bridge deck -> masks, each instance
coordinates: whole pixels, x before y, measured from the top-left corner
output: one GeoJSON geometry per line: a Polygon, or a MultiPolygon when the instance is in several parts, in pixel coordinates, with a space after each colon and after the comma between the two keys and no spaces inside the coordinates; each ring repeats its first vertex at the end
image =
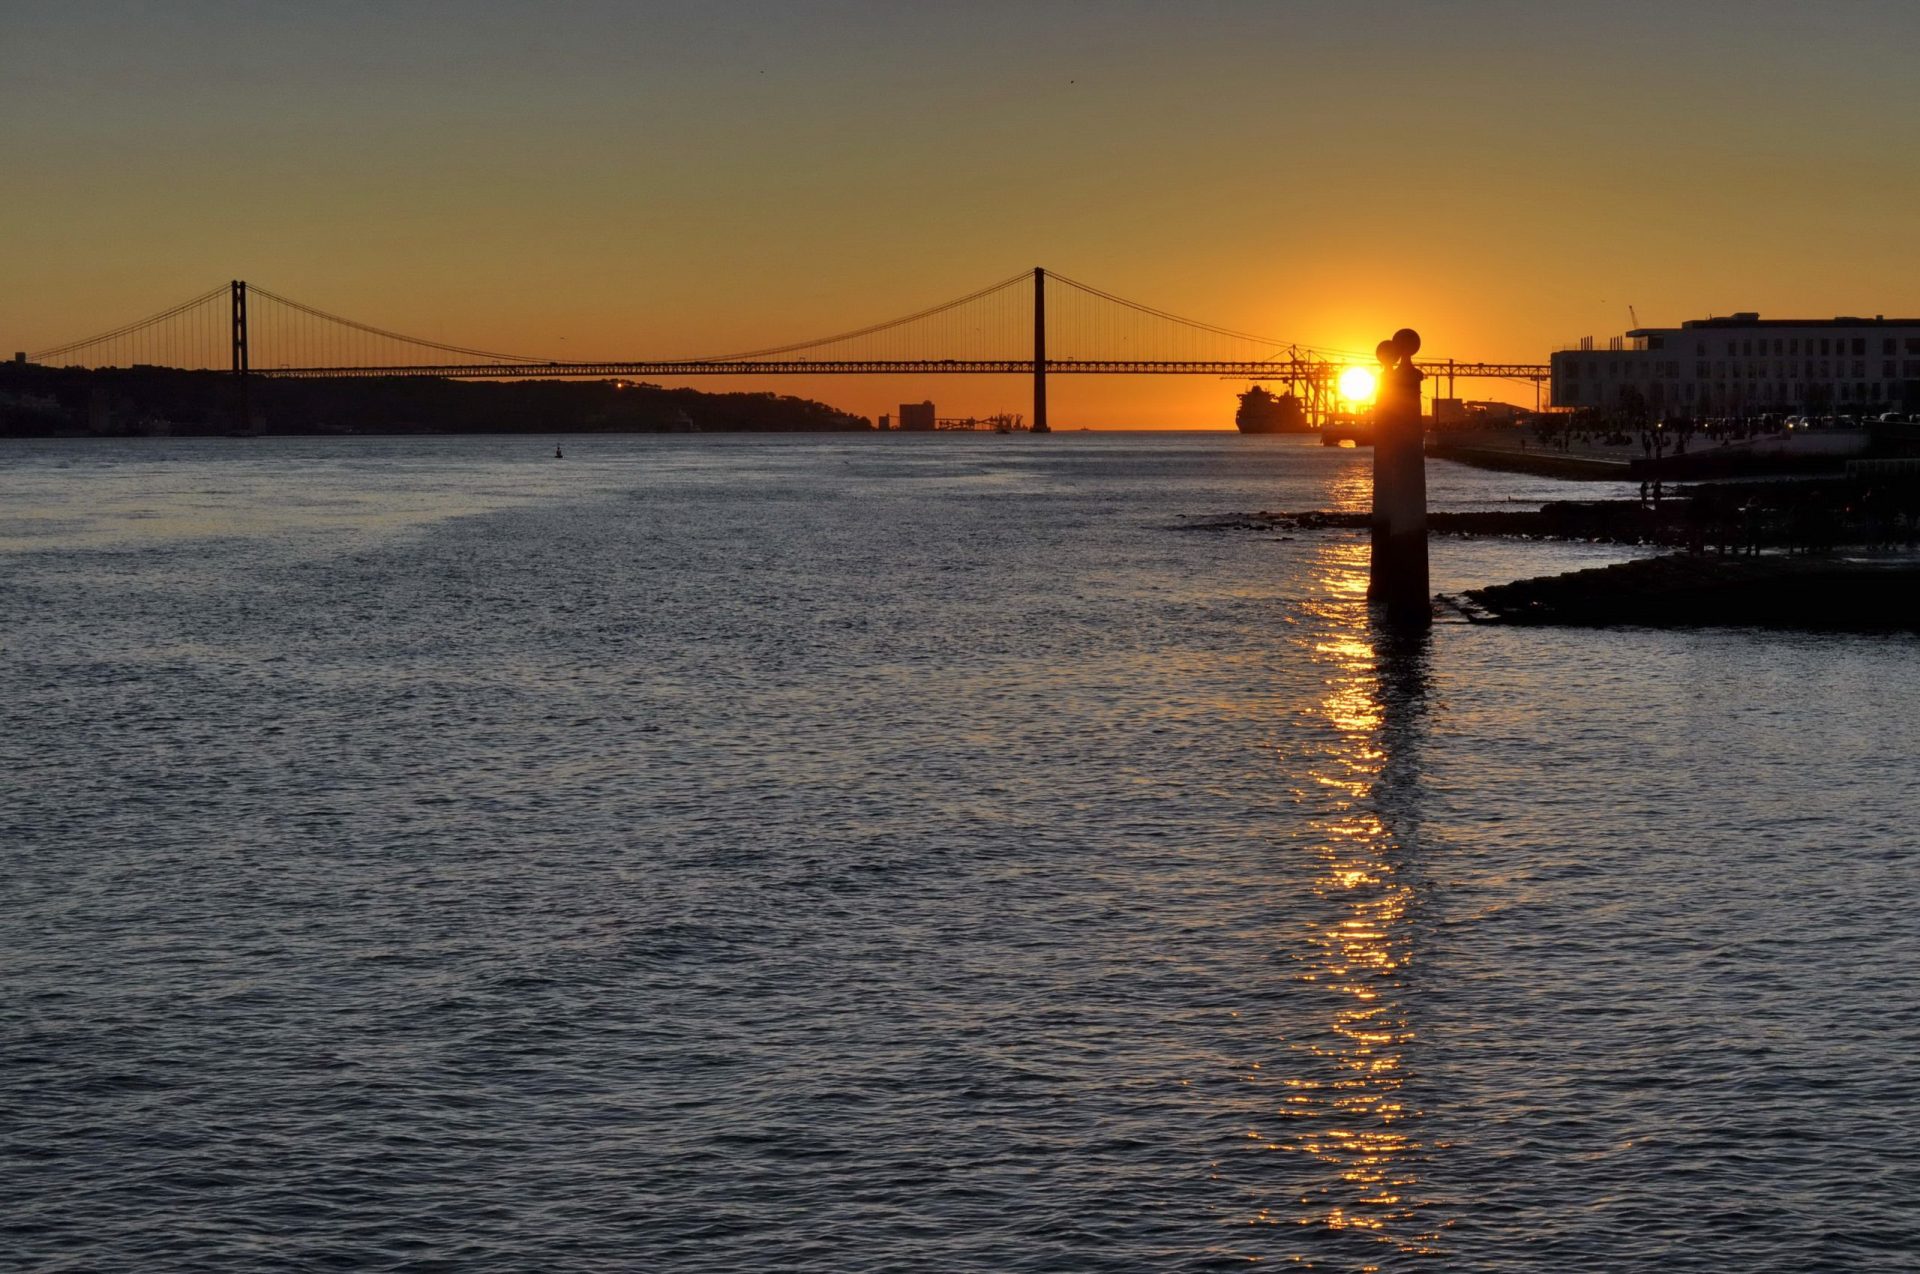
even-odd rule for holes
{"type": "MultiPolygon", "coordinates": [[[[540,379],[782,375],[973,374],[1031,375],[1036,370],[1032,360],[689,360],[685,361],[459,364],[401,366],[252,368],[255,375],[300,379],[343,378],[540,379]]],[[[1339,373],[1334,364],[1231,360],[1047,360],[1047,374],[1175,374],[1274,380],[1326,381],[1339,373]]],[[[1550,373],[1545,364],[1465,362],[1420,364],[1427,374],[1460,378],[1497,378],[1545,381],[1550,373]]]]}

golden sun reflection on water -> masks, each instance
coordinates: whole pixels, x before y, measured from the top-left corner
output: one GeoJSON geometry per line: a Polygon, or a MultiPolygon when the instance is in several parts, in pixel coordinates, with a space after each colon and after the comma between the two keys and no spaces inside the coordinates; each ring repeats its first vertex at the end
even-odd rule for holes
{"type": "Polygon", "coordinates": [[[1288,1039],[1273,1148],[1313,1161],[1294,1177],[1305,1183],[1292,1218],[1295,1224],[1374,1237],[1384,1247],[1405,1252],[1431,1252],[1437,1236],[1418,1210],[1419,1114],[1404,1099],[1404,1066],[1414,1033],[1406,1008],[1403,980],[1411,955],[1408,917],[1414,890],[1402,877],[1400,855],[1407,845],[1381,811],[1396,808],[1391,787],[1410,783],[1409,714],[1418,712],[1418,697],[1390,689],[1397,651],[1383,649],[1365,622],[1366,548],[1358,545],[1330,546],[1319,580],[1342,631],[1311,646],[1316,665],[1325,670],[1325,691],[1311,709],[1329,742],[1294,778],[1309,794],[1311,850],[1319,859],[1312,887],[1314,920],[1296,939],[1297,980],[1322,992],[1324,1007],[1310,1014],[1314,1024],[1288,1039]]]}
{"type": "MultiPolygon", "coordinates": [[[[1345,512],[1365,511],[1371,507],[1372,486],[1370,466],[1356,464],[1334,479],[1330,485],[1327,508],[1345,512]]],[[[1359,577],[1364,592],[1366,562],[1362,556],[1359,577]]]]}

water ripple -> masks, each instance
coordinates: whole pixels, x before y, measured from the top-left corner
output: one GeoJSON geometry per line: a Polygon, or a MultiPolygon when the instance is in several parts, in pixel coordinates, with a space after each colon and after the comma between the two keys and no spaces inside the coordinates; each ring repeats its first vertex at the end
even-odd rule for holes
{"type": "MultiPolygon", "coordinates": [[[[512,439],[29,444],[0,478],[0,1136],[0,1265],[41,1270],[351,1268],[1206,1270],[1277,1261],[1308,1269],[1912,1269],[1920,1193],[1920,940],[1920,786],[1906,761],[1920,693],[1912,642],[1757,634],[1561,633],[1445,627],[1412,646],[1379,640],[1364,621],[1364,545],[1353,533],[1177,535],[1181,520],[1353,502],[1366,457],[1265,438],[573,439],[564,469],[512,439]]],[[[1434,556],[1443,589],[1609,559],[1597,546],[1442,542],[1434,556]]],[[[1500,504],[1506,479],[1435,465],[1438,504],[1500,504]]]]}

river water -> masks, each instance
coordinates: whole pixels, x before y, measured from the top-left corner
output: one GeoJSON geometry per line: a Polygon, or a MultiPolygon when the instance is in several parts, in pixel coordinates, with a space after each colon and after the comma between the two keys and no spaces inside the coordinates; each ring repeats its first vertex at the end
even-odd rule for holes
{"type": "MultiPolygon", "coordinates": [[[[1055,436],[566,438],[424,439],[7,442],[0,465],[0,1267],[25,1269],[1144,1270],[1275,1264],[1317,1269],[1912,1270],[1920,1260],[1920,826],[1920,642],[1755,632],[1533,631],[1442,625],[1425,642],[1385,643],[1367,627],[1359,536],[1193,526],[1251,510],[1363,506],[1369,456],[1275,437],[1068,434],[1055,436]]],[[[1447,590],[1618,559],[1613,547],[1436,540],[1435,587],[1447,590]]],[[[1436,508],[1604,493],[1433,464],[1436,508]]]]}

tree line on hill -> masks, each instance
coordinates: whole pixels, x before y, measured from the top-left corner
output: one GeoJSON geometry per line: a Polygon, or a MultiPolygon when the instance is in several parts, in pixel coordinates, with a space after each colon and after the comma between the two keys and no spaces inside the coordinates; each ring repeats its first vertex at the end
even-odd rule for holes
{"type": "Polygon", "coordinates": [[[245,389],[228,373],[143,367],[93,370],[14,362],[0,364],[0,436],[135,436],[261,434],[783,432],[862,430],[873,427],[868,419],[811,399],[771,393],[713,393],[616,380],[487,382],[397,378],[288,380],[251,376],[245,389]]]}

